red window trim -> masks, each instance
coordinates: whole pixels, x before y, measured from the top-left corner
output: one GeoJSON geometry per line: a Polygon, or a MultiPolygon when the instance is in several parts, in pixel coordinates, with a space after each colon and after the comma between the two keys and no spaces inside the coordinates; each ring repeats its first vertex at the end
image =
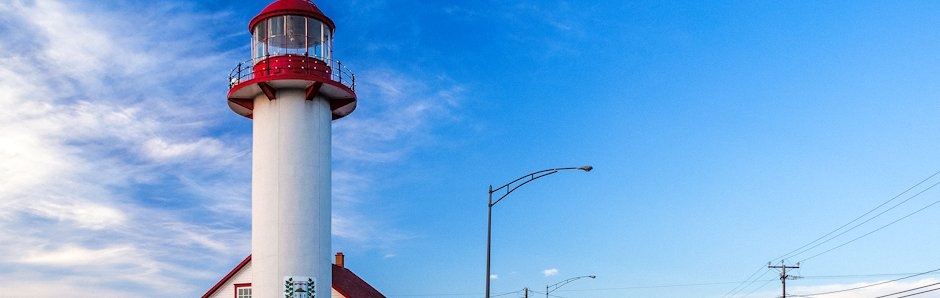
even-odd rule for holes
{"type": "Polygon", "coordinates": [[[251,283],[237,283],[239,284],[234,284],[234,298],[238,298],[238,290],[241,288],[251,287],[251,283]]]}

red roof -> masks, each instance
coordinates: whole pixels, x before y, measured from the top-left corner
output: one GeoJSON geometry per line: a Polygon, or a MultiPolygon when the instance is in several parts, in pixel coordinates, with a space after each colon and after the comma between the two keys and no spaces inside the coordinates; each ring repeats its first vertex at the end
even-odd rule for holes
{"type": "Polygon", "coordinates": [[[331,28],[335,28],[334,22],[328,17],[313,3],[307,0],[279,0],[269,5],[250,21],[249,26],[249,31],[253,30],[257,23],[265,19],[276,16],[289,15],[298,15],[311,17],[325,23],[331,28]]]}
{"type": "MultiPolygon", "coordinates": [[[[353,298],[387,298],[385,296],[351,271],[343,267],[338,266],[334,264],[332,267],[332,288],[346,297],[353,298]]],[[[237,273],[250,263],[251,259],[251,254],[240,263],[201,297],[207,298],[221,288],[237,273]]]]}
{"type": "Polygon", "coordinates": [[[332,285],[334,289],[345,297],[356,298],[384,298],[386,297],[351,271],[343,267],[338,266],[334,264],[332,267],[332,285]]]}

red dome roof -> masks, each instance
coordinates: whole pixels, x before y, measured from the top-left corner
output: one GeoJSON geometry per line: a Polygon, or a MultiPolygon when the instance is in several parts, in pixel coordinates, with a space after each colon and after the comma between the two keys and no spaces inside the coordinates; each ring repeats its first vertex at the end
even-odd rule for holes
{"type": "Polygon", "coordinates": [[[332,20],[328,17],[313,3],[307,0],[279,0],[269,5],[250,21],[249,27],[249,31],[253,30],[254,26],[259,22],[270,17],[288,15],[299,15],[311,17],[320,21],[328,25],[330,28],[335,29],[335,25],[332,20]]]}

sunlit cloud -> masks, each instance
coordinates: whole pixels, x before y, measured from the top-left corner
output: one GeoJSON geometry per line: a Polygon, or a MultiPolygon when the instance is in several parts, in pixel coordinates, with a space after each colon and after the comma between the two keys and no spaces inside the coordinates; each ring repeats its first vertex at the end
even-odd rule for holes
{"type": "Polygon", "coordinates": [[[551,269],[546,269],[542,272],[545,277],[548,277],[558,275],[559,271],[559,269],[555,268],[549,268],[551,269]]]}
{"type": "MultiPolygon", "coordinates": [[[[6,35],[0,42],[0,105],[0,176],[0,228],[9,233],[0,233],[0,289],[35,297],[65,296],[92,287],[98,296],[112,297],[189,296],[204,291],[250,251],[250,120],[235,115],[225,107],[226,76],[232,64],[248,58],[241,43],[219,49],[219,41],[244,39],[244,22],[235,22],[227,12],[202,13],[182,2],[110,6],[80,1],[14,1],[0,5],[0,31],[6,35]],[[246,129],[233,130],[232,122],[246,129]],[[48,276],[55,276],[56,283],[48,283],[48,276]]],[[[358,211],[373,180],[369,168],[403,160],[415,148],[433,143],[426,134],[462,100],[462,88],[450,82],[436,87],[402,73],[361,67],[359,97],[370,102],[353,115],[335,123],[334,235],[367,248],[381,249],[386,258],[393,258],[395,244],[415,237],[358,211]]]]}
{"type": "Polygon", "coordinates": [[[115,262],[119,262],[119,259],[114,256],[125,255],[133,252],[134,248],[130,246],[120,246],[108,247],[101,249],[91,249],[84,247],[69,245],[63,247],[51,250],[38,250],[30,251],[24,259],[20,260],[21,263],[60,266],[103,264],[115,262]]]}
{"type": "MultiPolygon", "coordinates": [[[[214,213],[209,195],[223,189],[247,189],[247,163],[237,162],[248,153],[246,149],[231,149],[244,144],[245,135],[223,139],[211,136],[208,130],[217,125],[205,120],[204,98],[212,80],[190,80],[191,84],[168,81],[174,69],[188,69],[179,75],[212,77],[225,71],[178,56],[181,52],[208,48],[212,45],[192,39],[167,39],[173,34],[156,25],[174,23],[173,19],[154,18],[174,7],[157,5],[145,7],[154,15],[136,15],[134,7],[124,7],[127,11],[95,11],[77,1],[13,1],[0,6],[0,31],[8,37],[0,41],[0,49],[6,54],[0,58],[0,103],[7,107],[0,112],[0,174],[7,177],[0,188],[0,229],[9,232],[0,234],[0,265],[6,269],[0,283],[5,292],[46,297],[76,293],[75,289],[95,288],[96,295],[119,297],[151,296],[160,293],[167,296],[189,296],[202,289],[217,269],[205,263],[207,259],[243,256],[247,251],[243,226],[226,219],[246,217],[214,213]],[[195,180],[228,180],[229,186],[218,183],[182,183],[195,180]],[[195,188],[194,184],[214,186],[214,190],[195,188]],[[239,169],[243,174],[232,174],[231,168],[239,169]]],[[[204,50],[199,59],[209,62],[227,60],[223,55],[204,50]]],[[[173,16],[198,21],[194,13],[179,9],[173,16]]]]}
{"type": "Polygon", "coordinates": [[[64,203],[57,203],[49,201],[41,201],[27,206],[28,211],[34,215],[55,220],[63,224],[73,225],[77,228],[96,230],[100,230],[122,224],[127,221],[127,215],[115,208],[109,206],[90,203],[81,204],[68,202],[64,203]]]}

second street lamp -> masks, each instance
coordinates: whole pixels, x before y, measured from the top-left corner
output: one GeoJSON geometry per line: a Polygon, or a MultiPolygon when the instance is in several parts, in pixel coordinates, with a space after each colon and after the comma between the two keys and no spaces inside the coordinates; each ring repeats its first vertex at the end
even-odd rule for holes
{"type": "Polygon", "coordinates": [[[585,276],[581,276],[570,278],[549,286],[546,286],[546,292],[545,290],[546,298],[549,298],[549,293],[556,290],[562,286],[563,286],[569,283],[582,278],[591,278],[593,279],[597,277],[593,275],[587,275],[585,276]]]}
{"type": "Polygon", "coordinates": [[[486,285],[485,298],[490,298],[490,287],[491,273],[490,269],[491,261],[491,245],[492,207],[515,190],[528,183],[539,178],[553,174],[565,170],[581,170],[587,172],[591,171],[593,167],[589,165],[586,166],[576,167],[554,168],[542,170],[527,174],[495,189],[490,185],[488,192],[488,211],[486,261],[486,285]],[[503,193],[494,202],[493,194],[505,189],[505,193],[503,193]]]}

